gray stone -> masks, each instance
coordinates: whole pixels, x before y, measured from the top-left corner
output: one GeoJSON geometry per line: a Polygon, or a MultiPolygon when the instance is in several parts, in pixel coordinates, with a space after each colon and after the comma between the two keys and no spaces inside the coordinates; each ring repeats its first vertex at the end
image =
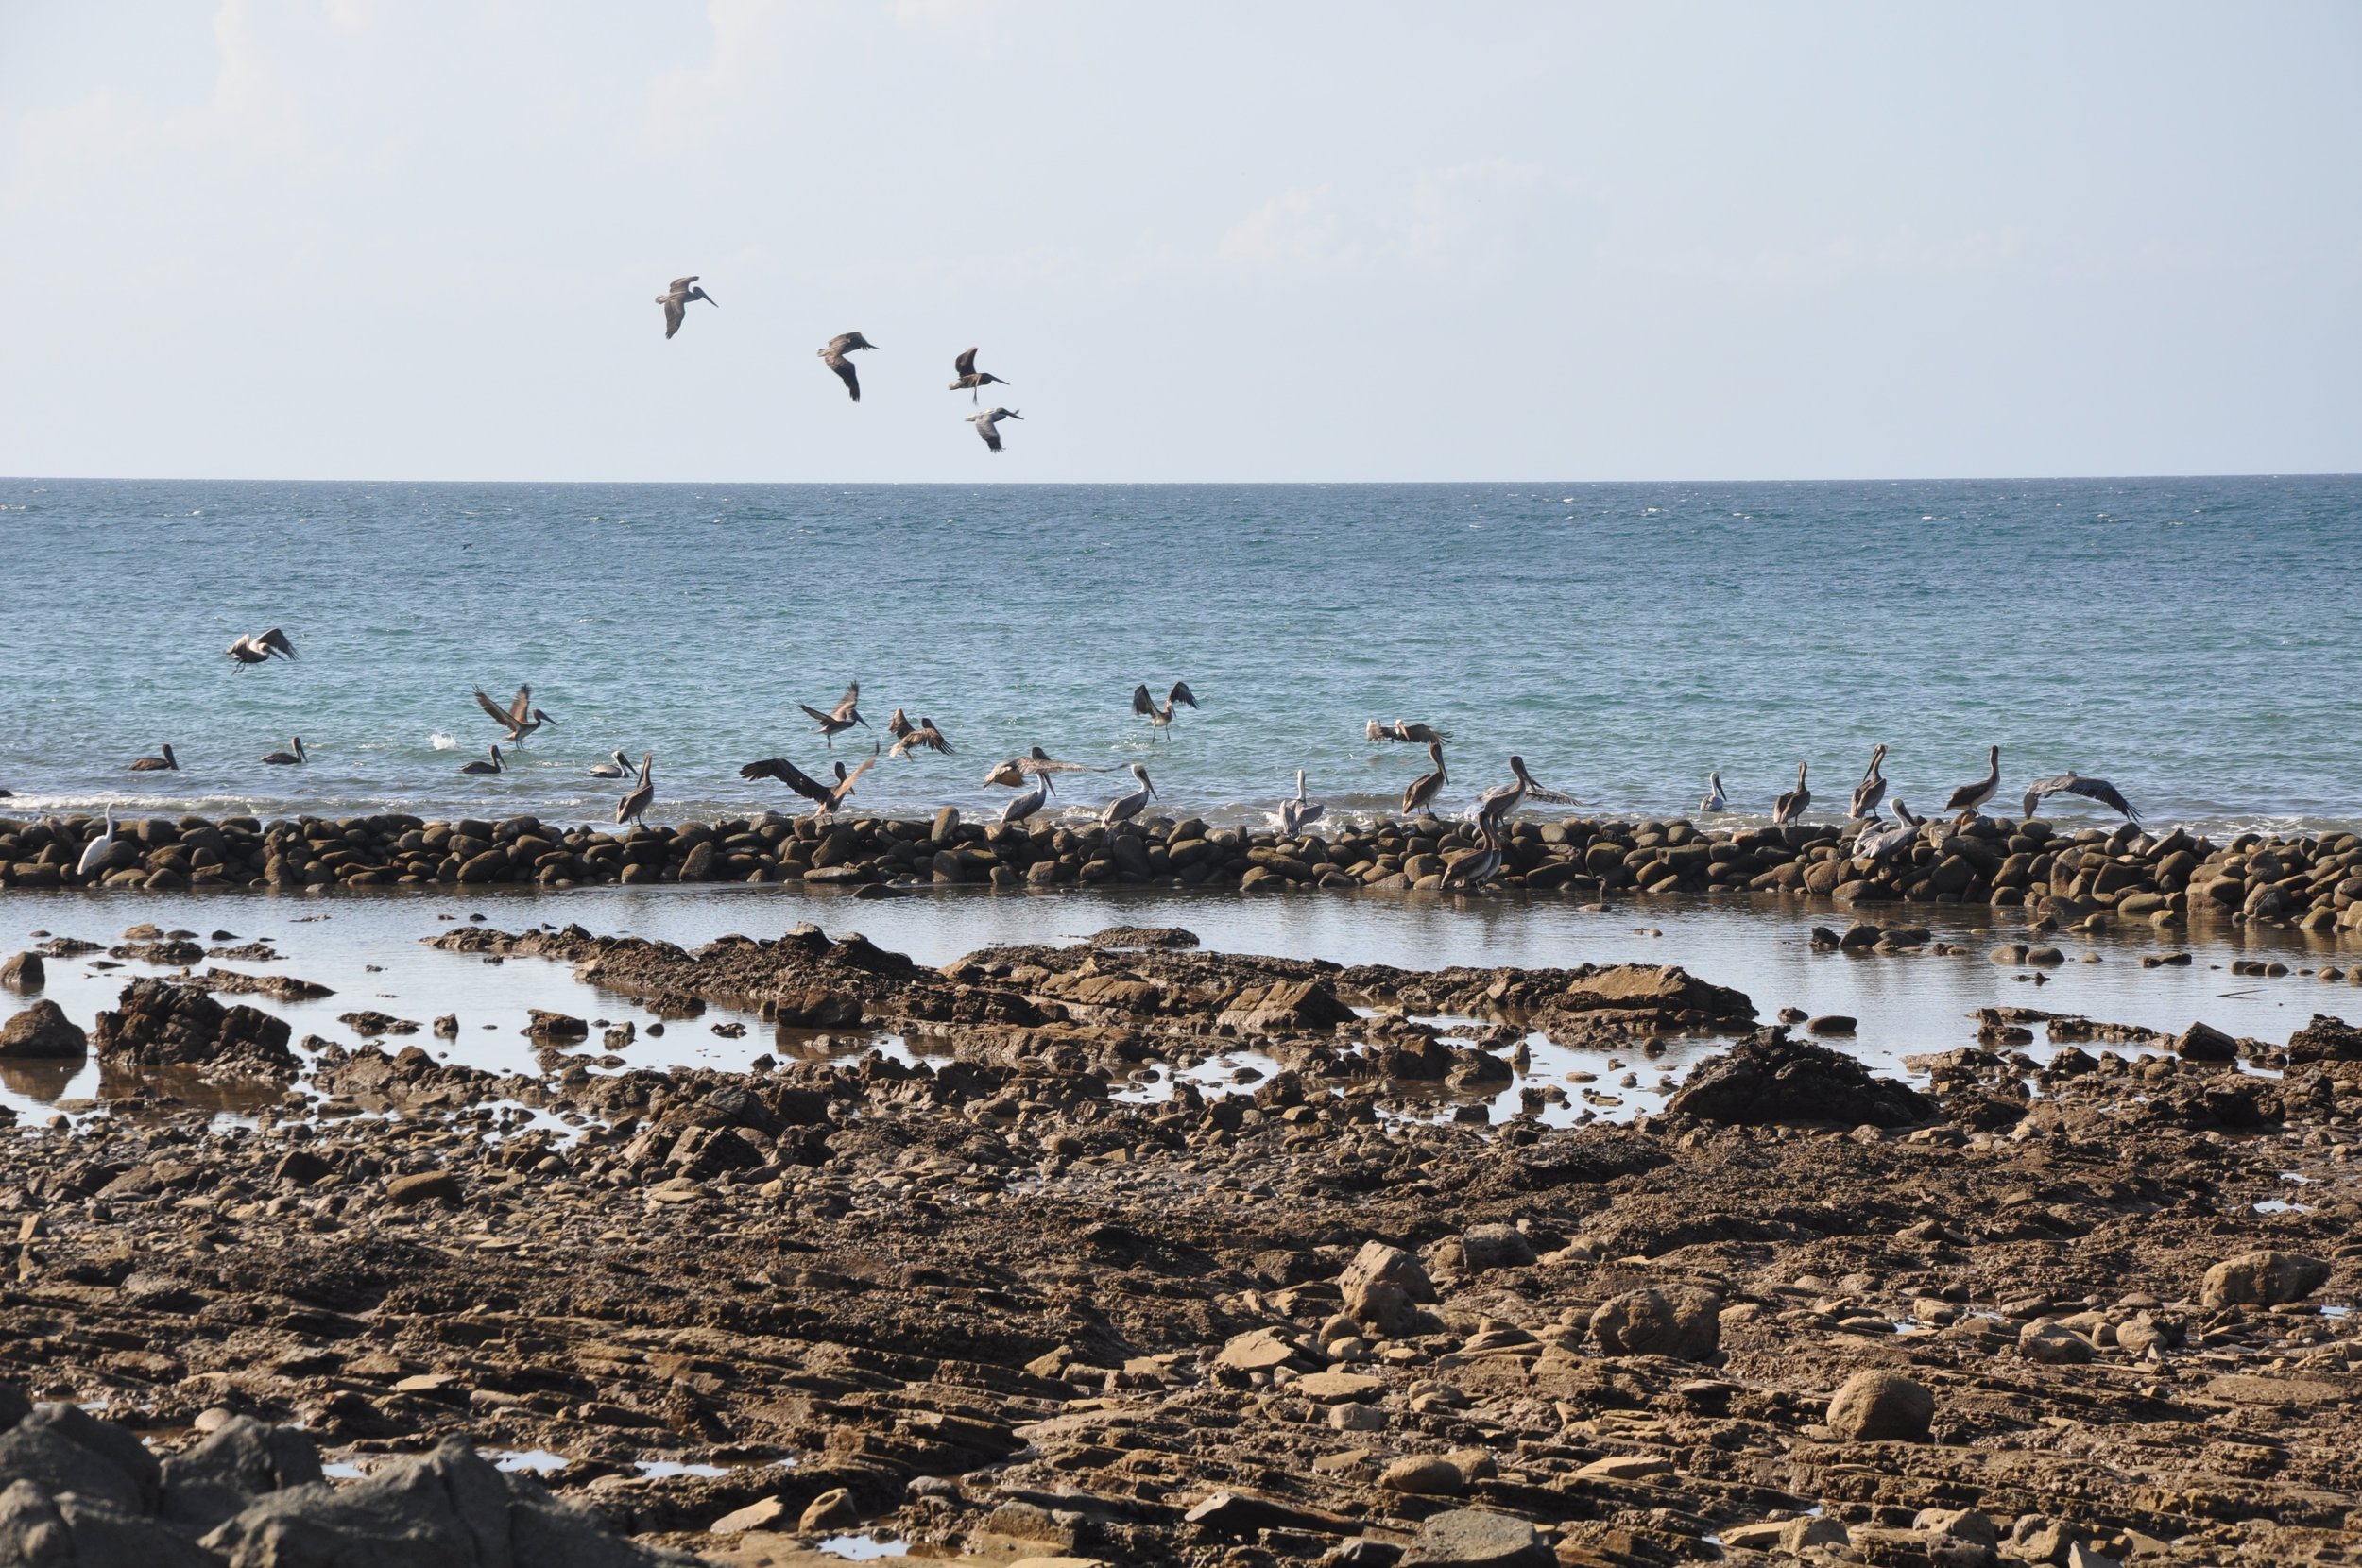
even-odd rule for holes
{"type": "Polygon", "coordinates": [[[104,1498],[71,1492],[54,1497],[30,1479],[17,1478],[0,1491],[0,1562],[30,1568],[219,1568],[218,1560],[169,1528],[104,1498]]]}
{"type": "Polygon", "coordinates": [[[1635,1290],[1604,1302],[1592,1315],[1589,1328],[1603,1353],[1610,1355],[1656,1355],[1695,1361],[1708,1360],[1719,1352],[1720,1300],[1710,1292],[1689,1285],[1635,1290]]]}
{"type": "Polygon", "coordinates": [[[1856,1441],[1925,1441],[1928,1438],[1934,1407],[1933,1394],[1923,1386],[1896,1373],[1867,1369],[1849,1377],[1830,1401],[1825,1423],[1841,1437],[1856,1441]]]}
{"type": "Polygon", "coordinates": [[[268,1426],[248,1416],[233,1416],[196,1446],[163,1461],[163,1517],[200,1531],[211,1529],[243,1510],[257,1495],[323,1480],[317,1446],[303,1433],[290,1426],[268,1426]]]}
{"type": "Polygon", "coordinates": [[[1400,1561],[1406,1565],[1450,1565],[1454,1568],[1553,1568],[1556,1554],[1544,1544],[1532,1525],[1523,1519],[1479,1508],[1463,1508],[1433,1515],[1422,1525],[1418,1537],[1400,1561]]]}
{"type": "Polygon", "coordinates": [[[2095,1348],[2091,1342],[2057,1321],[2041,1320],[2026,1325],[2020,1334],[2018,1343],[2020,1354],[2028,1359],[2041,1364],[2061,1365],[2087,1363],[2095,1357],[2095,1348]]]}

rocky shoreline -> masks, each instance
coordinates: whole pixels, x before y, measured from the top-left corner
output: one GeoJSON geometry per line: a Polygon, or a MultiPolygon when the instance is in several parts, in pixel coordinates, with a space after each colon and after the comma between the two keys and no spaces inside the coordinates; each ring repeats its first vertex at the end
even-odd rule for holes
{"type": "Polygon", "coordinates": [[[407,1561],[639,1563],[681,1551],[719,1563],[817,1568],[875,1548],[997,1563],[1639,1565],[1796,1559],[1885,1564],[2348,1562],[2362,1551],[2362,1338],[2349,1310],[2362,1286],[2362,1031],[2319,1018],[2284,1043],[2146,1031],[1999,1008],[1918,1061],[1924,1093],[1757,1020],[1746,997],[1670,966],[1415,970],[1206,953],[1173,929],[1115,929],[1080,946],[989,948],[936,969],[815,929],[703,946],[458,927],[438,946],[556,962],[665,1015],[727,1004],[777,1020],[779,1050],[748,1072],[586,1070],[596,1021],[544,1015],[541,1071],[495,1076],[404,1045],[286,1047],[254,1010],[166,980],[133,980],[90,1044],[128,1077],[111,1111],[9,1132],[0,1209],[16,1247],[0,1296],[0,1383],[93,1408],[165,1454],[161,1490],[132,1474],[128,1494],[56,1442],[141,1466],[63,1410],[1,1405],[0,1551],[47,1530],[44,1562],[327,1563],[304,1545],[464,1494],[477,1522],[407,1561]],[[1542,1090],[1503,1119],[1489,1111],[1529,1031],[1645,1056],[1684,1034],[1726,1037],[1657,1115],[1626,1125],[1547,1126],[1542,1090]],[[1276,1065],[1239,1082],[1139,1079],[1245,1046],[1276,1065]],[[176,1077],[255,1085],[250,1125],[180,1100],[176,1077]],[[201,1517],[183,1517],[173,1476],[216,1478],[201,1517]],[[312,1479],[312,1447],[368,1481],[312,1479]],[[48,1470],[10,1457],[37,1428],[48,1470]]]}
{"type": "MultiPolygon", "coordinates": [[[[157,818],[124,823],[88,877],[77,870],[85,847],[103,831],[98,817],[0,819],[0,890],[94,886],[150,889],[479,886],[743,882],[889,888],[970,884],[1005,889],[1117,884],[1281,892],[1312,888],[1393,892],[1441,889],[1449,864],[1480,847],[1472,827],[1429,816],[1301,836],[1210,826],[1198,819],[1120,825],[975,825],[948,807],[930,821],[776,815],[611,831],[545,824],[532,817],[433,821],[397,814],[342,819],[157,818]]],[[[1876,860],[1853,855],[1855,824],[1703,828],[1687,820],[1516,822],[1508,832],[1498,887],[1571,897],[1703,892],[1815,894],[1851,904],[1895,902],[2026,908],[2061,923],[2138,919],[2167,928],[2208,916],[2323,931],[2362,929],[2362,839],[2350,833],[2291,838],[2247,833],[2220,844],[2180,828],[2154,835],[2129,824],[2107,829],[1982,818],[1924,825],[1908,847],[1876,860]]]]}

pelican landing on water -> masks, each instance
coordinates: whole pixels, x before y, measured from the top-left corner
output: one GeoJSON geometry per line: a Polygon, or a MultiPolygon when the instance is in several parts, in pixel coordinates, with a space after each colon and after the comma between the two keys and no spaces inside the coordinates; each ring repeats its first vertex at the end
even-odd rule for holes
{"type": "Polygon", "coordinates": [[[263,632],[240,635],[225,651],[226,656],[234,660],[239,669],[265,663],[273,656],[281,656],[292,661],[296,656],[293,645],[282,629],[274,627],[263,632]]]}
{"type": "Polygon", "coordinates": [[[846,386],[852,401],[859,403],[861,393],[856,367],[847,356],[855,351],[876,349],[877,346],[871,343],[858,331],[835,336],[817,352],[829,369],[838,376],[846,386]]]}
{"type": "Polygon", "coordinates": [[[545,724],[556,727],[554,720],[541,709],[532,706],[530,685],[521,685],[507,708],[504,709],[481,689],[475,689],[474,697],[484,711],[507,731],[506,739],[513,745],[521,745],[529,734],[545,724]]]}
{"type": "Polygon", "coordinates": [[[1881,773],[1881,766],[1888,748],[1884,741],[1875,745],[1863,777],[1854,790],[1849,804],[1849,817],[1859,820],[1873,819],[1877,815],[1878,807],[1886,793],[1888,782],[1881,773]]]}
{"type": "Polygon", "coordinates": [[[1806,783],[1807,764],[1800,762],[1795,788],[1777,796],[1772,818],[1774,825],[1788,825],[1799,820],[1811,802],[1812,796],[1806,783]]]}
{"type": "Polygon", "coordinates": [[[1186,705],[1195,709],[1199,705],[1186,683],[1176,680],[1161,707],[1155,702],[1145,682],[1137,686],[1132,697],[1132,711],[1137,715],[1146,716],[1152,727],[1152,736],[1172,724],[1177,705],[1186,705]]]}
{"type": "Polygon", "coordinates": [[[998,429],[999,422],[1003,419],[1022,419],[1022,415],[1014,410],[998,406],[966,418],[976,425],[978,433],[991,452],[997,453],[1003,450],[1002,441],[998,429]]]}
{"type": "Polygon", "coordinates": [[[971,402],[978,401],[981,387],[987,384],[1010,384],[1002,379],[989,373],[977,370],[975,364],[978,349],[972,346],[955,358],[955,380],[947,389],[955,391],[964,389],[971,390],[971,402]]]}
{"type": "Polygon", "coordinates": [[[698,275],[689,275],[672,281],[665,293],[657,297],[657,302],[663,306],[666,325],[665,336],[669,340],[679,330],[685,319],[687,302],[700,300],[718,307],[718,303],[701,287],[696,286],[698,275]]]}

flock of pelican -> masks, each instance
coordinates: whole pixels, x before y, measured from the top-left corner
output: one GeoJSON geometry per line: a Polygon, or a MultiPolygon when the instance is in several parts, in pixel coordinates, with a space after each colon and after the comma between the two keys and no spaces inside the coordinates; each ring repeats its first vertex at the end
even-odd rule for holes
{"type": "MultiPolygon", "coordinates": [[[[850,357],[854,352],[879,349],[859,331],[837,334],[816,351],[824,366],[842,382],[852,402],[860,403],[862,394],[858,368],[850,357]]],[[[718,303],[698,282],[699,275],[689,275],[673,280],[656,300],[663,309],[666,339],[672,338],[686,321],[690,302],[702,301],[718,307],[718,303]]],[[[1005,380],[977,367],[978,347],[970,347],[954,357],[955,377],[948,390],[970,390],[972,406],[979,403],[981,389],[988,385],[1010,385],[1005,380]]],[[[999,425],[1002,420],[1023,418],[1017,410],[997,406],[964,417],[973,425],[989,452],[997,453],[1004,450],[999,425]]]]}
{"type": "MultiPolygon", "coordinates": [[[[953,744],[931,716],[913,720],[898,706],[884,724],[891,753],[877,741],[857,764],[834,759],[830,773],[814,777],[782,756],[743,765],[740,777],[781,782],[821,814],[838,811],[881,758],[906,758],[922,750],[952,756],[953,744]]],[[[1447,886],[1476,885],[1499,873],[1510,817],[1527,802],[1580,806],[1577,796],[1540,784],[1518,755],[1511,755],[1509,780],[1482,791],[1468,817],[1480,845],[1451,861],[1445,874],[1447,886]]],[[[1908,847],[1923,822],[1899,796],[1892,801],[1893,821],[1880,815],[1890,784],[1883,771],[1890,748],[1881,741],[1847,799],[1847,818],[1858,825],[1852,845],[1855,858],[1880,861],[1908,847]]],[[[1053,758],[1038,745],[992,766],[984,783],[1018,790],[997,820],[1019,824],[1040,811],[1055,793],[1058,775],[1113,770],[1053,758]]],[[[503,737],[457,770],[464,775],[496,775],[508,771],[503,744],[513,750],[558,722],[534,701],[531,685],[520,685],[505,706],[478,687],[474,700],[503,737]]],[[[1422,745],[1432,767],[1404,787],[1399,804],[1403,818],[1431,811],[1449,777],[1444,756],[1451,736],[1431,724],[1396,719],[1390,724],[1371,718],[1363,731],[1369,742],[1422,745]]],[[[2098,802],[2138,825],[2141,815],[2111,782],[2073,771],[2033,780],[2022,795],[2023,813],[2030,818],[2045,798],[2064,793],[2098,802]]],[[[636,768],[620,747],[588,771],[591,778],[634,780],[614,809],[617,825],[640,822],[654,802],[653,752],[643,752],[636,768]]],[[[872,727],[860,709],[861,689],[857,680],[828,708],[797,703],[828,750],[847,731],[872,727]]],[[[1131,712],[1147,721],[1152,741],[1169,732],[1180,708],[1201,706],[1186,681],[1174,681],[1160,703],[1144,681],[1131,692],[1131,712]]],[[[1989,748],[1986,775],[1952,791],[1943,808],[1965,827],[2000,793],[2000,747],[1989,748]]],[[[239,671],[297,657],[294,644],[282,628],[242,635],[225,651],[239,671]]],[[[1158,796],[1146,766],[1135,761],[1127,768],[1138,788],[1104,803],[1098,819],[1108,827],[1138,818],[1158,796]]],[[[1326,805],[1309,794],[1307,774],[1298,769],[1293,794],[1277,801],[1274,815],[1284,832],[1295,836],[1326,814],[1326,805]]],[[[1799,822],[1812,804],[1807,763],[1799,763],[1794,786],[1775,798],[1771,815],[1775,826],[1799,822]]],[[[259,759],[270,766],[303,766],[312,757],[300,735],[259,759]]],[[[181,765],[170,743],[128,764],[132,772],[179,771],[181,765]]],[[[1699,809],[1711,815],[1733,810],[1718,770],[1699,809]]],[[[668,326],[703,291],[676,287],[668,299],[668,326]]],[[[973,387],[998,380],[972,369],[972,354],[962,356],[963,375],[973,387]]]]}

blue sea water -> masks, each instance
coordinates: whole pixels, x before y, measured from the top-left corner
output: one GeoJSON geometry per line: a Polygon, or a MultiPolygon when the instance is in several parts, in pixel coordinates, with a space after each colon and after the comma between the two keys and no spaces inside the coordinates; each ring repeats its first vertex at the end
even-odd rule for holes
{"type": "MultiPolygon", "coordinates": [[[[2362,477],[2064,481],[1385,486],[863,487],[1,480],[0,809],[343,814],[383,810],[604,820],[620,788],[586,776],[609,749],[656,753],[657,820],[803,807],[779,785],[740,780],[741,762],[785,755],[809,771],[867,756],[876,729],[824,743],[795,705],[828,706],[857,677],[866,717],[932,715],[959,751],[882,761],[860,783],[856,811],[999,810],[985,770],[1028,746],[1111,769],[1146,762],[1169,811],[1261,819],[1303,767],[1333,813],[1384,810],[1428,764],[1418,747],[1369,744],[1364,721],[1403,717],[1450,731],[1444,809],[1464,809],[1520,752],[1541,780],[1617,815],[1691,812],[1717,767],[1739,813],[1760,813],[1808,760],[1818,808],[1835,817],[1875,741],[1897,795],[1926,811],[2002,745],[2005,795],[2066,766],[2112,777],[2156,824],[2354,826],[2362,817],[2362,477]],[[499,734],[470,696],[479,685],[504,700],[523,681],[555,718],[496,778],[456,773],[499,734]],[[1161,691],[1180,678],[1202,699],[1156,740],[1128,707],[1136,682],[1161,691]],[[221,653],[235,635],[284,626],[301,657],[239,673],[221,653]],[[125,764],[168,741],[184,771],[131,775],[125,764]],[[258,763],[300,732],[314,757],[302,769],[258,763]]],[[[1123,772],[1073,777],[1059,800],[1078,813],[1133,787],[1123,772]]]]}

